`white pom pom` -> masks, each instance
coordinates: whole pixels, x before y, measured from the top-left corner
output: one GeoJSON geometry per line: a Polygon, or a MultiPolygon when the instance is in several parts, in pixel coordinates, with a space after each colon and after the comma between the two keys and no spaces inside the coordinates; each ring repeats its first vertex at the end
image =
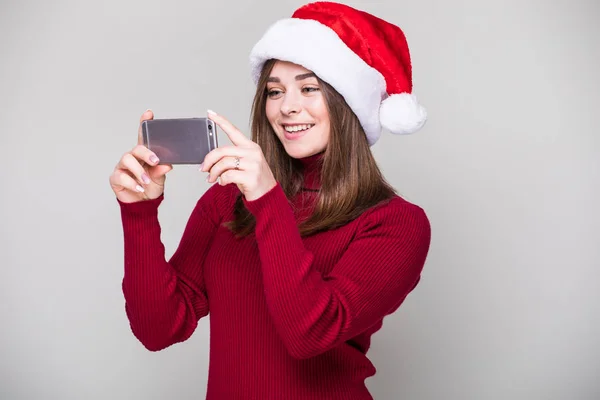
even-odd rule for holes
{"type": "Polygon", "coordinates": [[[415,95],[407,93],[401,93],[391,95],[382,102],[380,109],[380,121],[382,126],[394,134],[410,134],[419,130],[425,123],[427,119],[427,113],[424,107],[419,104],[415,95]]]}

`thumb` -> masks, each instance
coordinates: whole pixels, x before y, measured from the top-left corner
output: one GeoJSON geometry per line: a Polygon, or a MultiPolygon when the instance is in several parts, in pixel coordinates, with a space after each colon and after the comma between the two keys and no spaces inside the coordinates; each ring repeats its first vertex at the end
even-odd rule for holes
{"type": "Polygon", "coordinates": [[[143,121],[148,120],[152,120],[154,117],[153,111],[149,109],[148,109],[141,115],[139,123],[138,132],[138,139],[137,144],[139,145],[143,145],[142,124],[143,121]]]}
{"type": "Polygon", "coordinates": [[[161,164],[149,168],[148,173],[151,178],[155,178],[158,179],[164,177],[167,173],[173,169],[173,166],[170,164],[161,164]]]}

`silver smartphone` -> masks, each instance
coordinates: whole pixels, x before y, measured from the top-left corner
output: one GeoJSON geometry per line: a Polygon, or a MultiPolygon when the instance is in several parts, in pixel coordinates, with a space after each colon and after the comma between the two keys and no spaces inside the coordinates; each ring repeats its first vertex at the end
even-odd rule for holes
{"type": "Polygon", "coordinates": [[[179,118],[146,120],[142,122],[143,144],[157,155],[161,164],[201,164],[208,153],[218,147],[217,132],[217,124],[205,117],[199,118],[179,118]]]}

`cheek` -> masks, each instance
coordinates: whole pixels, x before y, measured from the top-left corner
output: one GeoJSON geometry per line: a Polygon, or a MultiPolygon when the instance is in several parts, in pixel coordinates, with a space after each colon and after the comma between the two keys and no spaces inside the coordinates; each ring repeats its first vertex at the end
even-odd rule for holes
{"type": "Polygon", "coordinates": [[[265,108],[265,110],[267,118],[272,125],[274,125],[278,114],[279,107],[275,101],[271,100],[267,100],[265,108]]]}
{"type": "Polygon", "coordinates": [[[328,112],[324,100],[322,96],[318,96],[311,99],[307,104],[307,108],[312,116],[314,118],[318,119],[320,123],[327,123],[329,120],[328,112]]]}
{"type": "Polygon", "coordinates": [[[320,96],[313,99],[307,109],[308,109],[312,117],[318,121],[321,128],[320,130],[322,138],[326,143],[329,137],[330,127],[330,123],[329,114],[323,98],[320,96]]]}

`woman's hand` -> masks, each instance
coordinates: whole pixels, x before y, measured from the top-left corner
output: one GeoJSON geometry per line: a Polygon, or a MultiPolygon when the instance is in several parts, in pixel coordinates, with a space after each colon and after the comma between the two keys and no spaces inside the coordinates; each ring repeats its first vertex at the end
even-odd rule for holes
{"type": "Polygon", "coordinates": [[[210,152],[205,158],[200,170],[208,173],[207,182],[212,183],[219,179],[219,185],[236,184],[244,196],[246,200],[251,201],[258,199],[272,189],[277,183],[259,145],[252,141],[241,133],[238,129],[223,117],[209,111],[207,116],[213,121],[226,133],[233,145],[220,147],[210,152]]]}
{"type": "Polygon", "coordinates": [[[155,154],[143,145],[143,141],[141,129],[141,121],[153,119],[153,112],[149,110],[142,114],[138,131],[138,145],[128,152],[123,155],[110,176],[109,181],[112,189],[119,200],[125,203],[130,203],[158,198],[164,192],[165,175],[172,169],[172,165],[158,165],[159,160],[155,154]]]}

